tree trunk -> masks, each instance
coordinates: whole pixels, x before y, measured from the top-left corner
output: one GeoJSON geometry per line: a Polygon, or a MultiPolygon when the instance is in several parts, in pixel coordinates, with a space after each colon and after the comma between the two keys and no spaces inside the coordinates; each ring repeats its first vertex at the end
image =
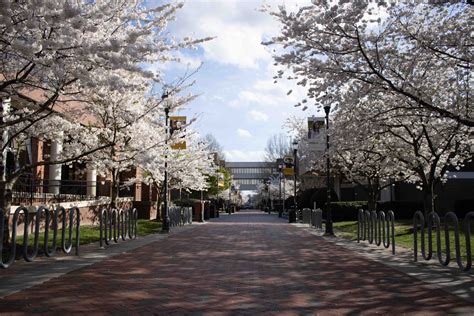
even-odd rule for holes
{"type": "Polygon", "coordinates": [[[5,247],[9,244],[10,229],[9,231],[9,216],[11,208],[12,200],[12,189],[13,185],[12,182],[4,181],[0,181],[0,206],[1,210],[5,216],[4,217],[4,229],[3,233],[4,239],[3,239],[5,247]]]}
{"type": "Polygon", "coordinates": [[[376,211],[376,196],[371,188],[370,190],[369,188],[368,193],[368,210],[371,211],[376,211]]]}
{"type": "Polygon", "coordinates": [[[162,187],[161,187],[156,184],[155,184],[157,188],[157,203],[156,208],[157,206],[156,220],[158,221],[162,221],[162,204],[163,200],[162,196],[163,192],[162,187]]]}
{"type": "Polygon", "coordinates": [[[371,211],[376,211],[377,207],[377,202],[380,192],[380,187],[378,179],[370,179],[369,177],[368,182],[368,186],[367,190],[368,198],[368,210],[371,211]]]}
{"type": "Polygon", "coordinates": [[[426,218],[428,214],[432,212],[435,212],[435,205],[434,201],[435,197],[434,191],[434,187],[433,183],[424,186],[423,189],[423,202],[424,214],[426,218]]]}
{"type": "Polygon", "coordinates": [[[118,172],[114,169],[113,168],[112,173],[111,190],[110,195],[111,199],[110,206],[112,208],[116,208],[117,204],[117,200],[119,195],[119,191],[118,184],[119,186],[118,179],[118,172]]]}

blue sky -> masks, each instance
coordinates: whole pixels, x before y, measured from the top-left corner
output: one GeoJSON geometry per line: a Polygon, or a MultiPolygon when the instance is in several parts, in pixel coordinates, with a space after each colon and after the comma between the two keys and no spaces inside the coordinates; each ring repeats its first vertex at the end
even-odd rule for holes
{"type": "MultiPolygon", "coordinates": [[[[262,4],[262,0],[187,0],[177,15],[177,19],[169,25],[170,33],[178,38],[188,36],[196,38],[211,36],[216,36],[213,40],[203,44],[196,50],[183,51],[178,54],[182,60],[181,65],[173,64],[159,66],[165,73],[166,80],[171,80],[183,74],[188,63],[191,68],[197,67],[202,62],[202,67],[193,78],[196,82],[190,91],[201,95],[179,114],[198,117],[194,127],[200,134],[213,134],[224,149],[228,161],[258,161],[263,159],[263,152],[268,139],[274,134],[286,132],[283,126],[285,119],[291,116],[307,117],[317,113],[314,105],[304,112],[293,106],[304,98],[305,91],[294,87],[292,82],[280,81],[275,85],[272,78],[276,72],[269,48],[261,45],[262,41],[278,33],[279,25],[272,17],[259,11],[262,4]],[[291,88],[293,93],[286,95],[291,88]]],[[[284,4],[291,9],[303,5],[309,1],[265,1],[272,6],[284,4]]]]}

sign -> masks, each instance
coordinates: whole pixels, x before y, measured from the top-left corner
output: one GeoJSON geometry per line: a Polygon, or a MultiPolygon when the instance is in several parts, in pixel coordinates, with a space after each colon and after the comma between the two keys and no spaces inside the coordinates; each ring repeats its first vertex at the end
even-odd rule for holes
{"type": "Polygon", "coordinates": [[[283,175],[288,176],[293,176],[295,172],[294,170],[294,166],[295,162],[294,157],[291,155],[287,155],[283,157],[284,167],[285,168],[282,168],[283,175]]]}
{"type": "Polygon", "coordinates": [[[312,117],[308,117],[308,142],[310,145],[310,150],[318,153],[325,150],[325,139],[326,135],[325,124],[325,117],[312,117]]]}
{"type": "Polygon", "coordinates": [[[308,117],[308,140],[312,140],[318,138],[319,138],[323,131],[325,124],[325,118],[323,117],[316,117],[312,116],[314,117],[308,117]]]}
{"type": "MultiPolygon", "coordinates": [[[[170,121],[170,136],[172,136],[174,132],[181,132],[182,128],[186,125],[186,116],[171,116],[169,117],[170,121]]],[[[182,142],[177,142],[171,145],[171,148],[176,150],[181,149],[186,149],[186,142],[184,141],[180,141],[182,142]]],[[[181,137],[184,138],[184,136],[181,137]]]]}
{"type": "Polygon", "coordinates": [[[291,155],[287,155],[283,157],[283,161],[285,165],[293,165],[294,163],[294,157],[291,155]]]}
{"type": "Polygon", "coordinates": [[[295,172],[294,173],[294,169],[293,167],[287,168],[286,167],[282,169],[284,175],[287,176],[293,176],[295,172]]]}

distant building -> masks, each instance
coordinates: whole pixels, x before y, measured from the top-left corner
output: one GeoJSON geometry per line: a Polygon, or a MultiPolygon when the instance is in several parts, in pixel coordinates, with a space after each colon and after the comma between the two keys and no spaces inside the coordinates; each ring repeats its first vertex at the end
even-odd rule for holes
{"type": "Polygon", "coordinates": [[[225,161],[225,168],[228,169],[233,177],[233,184],[239,185],[241,191],[246,190],[257,190],[257,184],[262,183],[263,181],[271,176],[276,176],[279,174],[277,162],[229,162],[225,161]]]}

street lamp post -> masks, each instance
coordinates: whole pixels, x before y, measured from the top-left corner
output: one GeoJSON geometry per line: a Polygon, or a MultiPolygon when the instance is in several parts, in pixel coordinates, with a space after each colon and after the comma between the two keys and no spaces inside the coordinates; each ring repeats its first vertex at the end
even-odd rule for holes
{"type": "Polygon", "coordinates": [[[326,221],[325,231],[325,235],[332,236],[334,235],[333,228],[332,215],[330,203],[331,201],[330,176],[330,168],[329,145],[329,115],[331,107],[331,98],[327,97],[325,100],[324,110],[326,115],[326,179],[327,191],[326,212],[327,216],[326,221]]]}
{"type": "MultiPolygon", "coordinates": [[[[169,209],[168,200],[168,186],[167,155],[165,155],[164,178],[164,199],[163,220],[161,233],[169,233],[170,227],[169,209]]],[[[162,99],[165,103],[165,109],[164,107],[165,113],[165,150],[168,150],[167,146],[168,142],[169,132],[169,104],[166,103],[166,100],[169,96],[167,91],[165,91],[162,96],[162,99]]]]}
{"type": "Polygon", "coordinates": [[[282,174],[283,164],[280,163],[278,166],[279,168],[279,211],[279,217],[282,217],[283,208],[282,191],[282,174]]]}
{"type": "Polygon", "coordinates": [[[232,186],[233,177],[230,178],[229,191],[229,196],[228,209],[228,213],[230,216],[231,212],[231,198],[232,188],[233,184],[232,186]]]}
{"type": "Polygon", "coordinates": [[[264,185],[262,194],[263,210],[265,212],[267,212],[267,205],[266,192],[268,192],[268,188],[267,179],[264,179],[263,182],[264,185]]]}
{"type": "Polygon", "coordinates": [[[220,176],[219,169],[217,169],[216,172],[216,202],[215,206],[216,210],[216,213],[219,214],[219,182],[220,176]]]}
{"type": "Polygon", "coordinates": [[[271,211],[271,181],[270,179],[266,179],[266,183],[267,197],[267,204],[266,202],[267,207],[267,211],[270,215],[271,211]]]}
{"type": "Polygon", "coordinates": [[[293,220],[296,221],[297,211],[297,199],[296,195],[297,191],[297,187],[296,183],[297,177],[297,157],[298,143],[295,139],[292,144],[294,165],[293,169],[294,173],[293,172],[294,190],[294,218],[291,218],[293,217],[289,215],[289,222],[293,222],[293,220]]]}

